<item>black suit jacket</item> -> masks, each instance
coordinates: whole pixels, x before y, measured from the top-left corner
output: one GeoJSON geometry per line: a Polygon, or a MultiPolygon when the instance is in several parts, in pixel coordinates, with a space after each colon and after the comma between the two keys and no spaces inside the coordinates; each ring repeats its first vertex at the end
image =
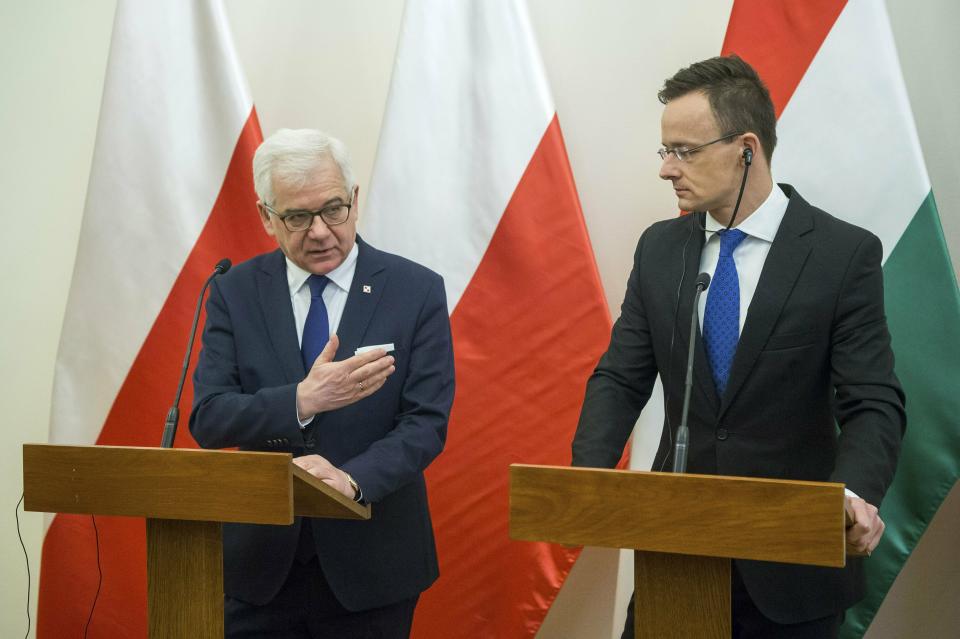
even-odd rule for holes
{"type": "MultiPolygon", "coordinates": [[[[348,609],[361,610],[382,606],[419,594],[437,578],[438,568],[423,471],[443,448],[454,389],[453,355],[448,312],[442,277],[410,261],[374,249],[358,238],[359,252],[354,278],[338,331],[340,345],[335,360],[349,358],[359,346],[395,343],[396,371],[379,391],[355,404],[316,416],[307,431],[301,431],[296,414],[296,385],[305,377],[289,293],[284,256],[279,250],[253,258],[213,282],[208,303],[202,350],[194,378],[195,398],[190,420],[191,433],[206,449],[237,446],[244,450],[287,451],[297,456],[317,453],[352,475],[373,507],[371,520],[361,522],[313,519],[312,528],[321,567],[336,597],[348,609]]],[[[298,542],[301,519],[290,526],[224,524],[224,588],[227,595],[262,606],[275,596],[290,570],[298,542]]]]}
{"type": "MultiPolygon", "coordinates": [[[[877,507],[893,477],[905,420],[903,392],[893,371],[893,357],[884,312],[880,241],[874,235],[811,206],[788,185],[780,185],[791,201],[763,267],[743,328],[724,396],[715,390],[699,331],[695,343],[695,379],[689,416],[690,437],[688,472],[697,473],[840,482],[877,507]]],[[[603,467],[615,466],[658,374],[664,382],[666,421],[653,469],[672,466],[671,431],[680,423],[690,319],[704,236],[700,213],[653,224],[640,238],[619,319],[613,329],[610,345],[590,379],[573,447],[573,465],[603,467]]],[[[746,561],[736,563],[751,597],[762,612],[779,623],[795,623],[836,613],[863,597],[862,563],[854,558],[844,570],[746,561]]]]}

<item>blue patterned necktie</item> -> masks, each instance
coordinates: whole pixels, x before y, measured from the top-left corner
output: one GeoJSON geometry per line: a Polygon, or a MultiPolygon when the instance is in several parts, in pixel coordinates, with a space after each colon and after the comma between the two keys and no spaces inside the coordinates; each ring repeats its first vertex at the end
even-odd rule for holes
{"type": "Polygon", "coordinates": [[[746,238],[746,234],[737,228],[719,232],[721,244],[717,265],[712,279],[704,313],[703,338],[708,359],[718,394],[722,397],[725,391],[739,338],[740,298],[739,278],[732,255],[737,246],[746,238]]]}
{"type": "Polygon", "coordinates": [[[317,358],[325,346],[329,338],[329,322],[326,308],[321,294],[329,281],[325,276],[313,274],[307,280],[311,293],[311,302],[304,326],[301,344],[301,350],[305,371],[309,372],[317,358]]]}

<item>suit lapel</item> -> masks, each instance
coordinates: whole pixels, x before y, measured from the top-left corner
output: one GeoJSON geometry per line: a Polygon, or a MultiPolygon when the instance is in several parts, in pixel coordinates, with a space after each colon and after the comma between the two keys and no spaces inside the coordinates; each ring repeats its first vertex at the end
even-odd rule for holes
{"type": "Polygon", "coordinates": [[[289,382],[299,382],[305,375],[302,358],[297,336],[286,272],[286,263],[283,253],[277,250],[267,258],[257,277],[257,284],[260,304],[269,337],[289,382]]]}
{"type": "MultiPolygon", "coordinates": [[[[682,397],[683,384],[685,379],[691,316],[695,310],[693,306],[696,279],[700,271],[700,260],[705,238],[702,228],[702,213],[693,213],[689,216],[691,224],[695,225],[685,252],[683,278],[680,291],[680,301],[674,329],[677,336],[676,343],[681,347],[674,350],[675,364],[681,372],[679,383],[682,397]]],[[[716,412],[720,403],[706,357],[700,328],[698,323],[695,340],[694,375],[697,384],[703,394],[710,401],[712,410],[716,412]]],[[[683,227],[683,233],[692,233],[688,227],[683,227]]],[[[684,236],[682,242],[688,241],[684,236]]]]}
{"type": "Polygon", "coordinates": [[[737,348],[728,383],[721,405],[720,414],[724,413],[751,372],[778,319],[810,252],[813,223],[808,204],[790,188],[787,192],[790,201],[783,220],[765,261],[746,319],[737,348]]]}
{"type": "Polygon", "coordinates": [[[340,343],[336,358],[338,361],[352,356],[355,350],[361,346],[361,342],[383,292],[387,277],[387,273],[385,263],[379,251],[369,246],[358,237],[357,242],[359,250],[355,272],[342,317],[337,331],[340,343]]]}

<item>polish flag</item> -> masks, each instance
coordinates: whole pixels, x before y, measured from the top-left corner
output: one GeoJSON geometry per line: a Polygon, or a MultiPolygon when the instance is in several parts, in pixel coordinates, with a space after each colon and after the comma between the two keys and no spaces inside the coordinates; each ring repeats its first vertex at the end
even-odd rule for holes
{"type": "Polygon", "coordinates": [[[910,614],[897,619],[896,578],[960,475],[960,395],[956,392],[957,364],[960,360],[960,297],[913,118],[886,9],[880,0],[735,0],[722,52],[738,54],[755,67],[770,89],[778,117],[778,143],[773,162],[774,177],[796,186],[807,200],[834,215],[873,231],[882,241],[885,306],[896,362],[896,372],[907,396],[907,429],[895,478],[879,510],[887,526],[882,541],[864,567],[868,582],[868,597],[846,612],[841,638],[854,639],[868,633],[875,616],[886,615],[886,629],[900,636],[922,636],[910,614]]]}
{"type": "Polygon", "coordinates": [[[440,559],[440,579],[420,599],[412,634],[418,638],[517,638],[534,636],[578,553],[558,546],[508,540],[508,467],[511,462],[569,465],[571,443],[588,377],[607,343],[611,324],[553,102],[523,0],[485,0],[481,2],[407,0],[386,111],[361,233],[375,246],[410,258],[444,275],[454,338],[457,389],[445,450],[426,472],[440,559]]]}
{"type": "MultiPolygon", "coordinates": [[[[219,258],[230,257],[235,263],[273,247],[258,221],[251,172],[252,156],[262,137],[251,98],[234,50],[220,0],[184,0],[150,3],[118,1],[84,216],[56,367],[49,438],[52,443],[159,446],[166,411],[173,399],[197,294],[219,258]]],[[[108,638],[146,636],[145,530],[142,518],[95,517],[99,546],[90,516],[58,515],[48,521],[41,564],[37,637],[55,638],[81,636],[97,597],[87,636],[108,638]]],[[[196,447],[184,425],[175,445],[196,447]]],[[[193,394],[188,383],[180,406],[190,406],[193,394]]]]}

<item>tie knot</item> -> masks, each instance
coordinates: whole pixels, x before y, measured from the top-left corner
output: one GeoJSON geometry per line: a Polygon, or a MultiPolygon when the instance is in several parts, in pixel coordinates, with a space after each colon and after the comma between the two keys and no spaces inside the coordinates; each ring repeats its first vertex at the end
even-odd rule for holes
{"type": "Polygon", "coordinates": [[[730,256],[736,248],[747,236],[744,232],[738,229],[731,229],[720,232],[721,245],[720,250],[721,255],[730,256]]]}
{"type": "Polygon", "coordinates": [[[320,297],[329,280],[326,276],[313,274],[309,276],[307,282],[311,291],[311,298],[314,299],[320,297]]]}

